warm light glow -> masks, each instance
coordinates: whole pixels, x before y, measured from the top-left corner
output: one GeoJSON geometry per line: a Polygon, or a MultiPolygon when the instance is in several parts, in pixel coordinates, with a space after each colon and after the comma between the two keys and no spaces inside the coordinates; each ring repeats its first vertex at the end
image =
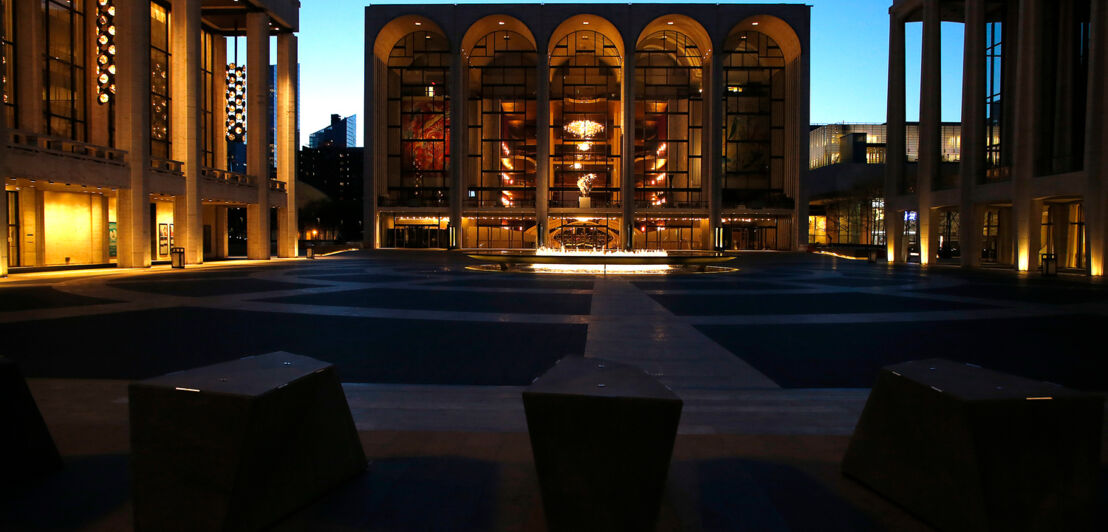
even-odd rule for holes
{"type": "Polygon", "coordinates": [[[584,274],[601,274],[605,273],[622,274],[658,275],[665,274],[674,269],[672,266],[663,264],[646,264],[642,265],[626,264],[611,265],[597,264],[531,264],[531,269],[536,272],[541,273],[584,274]]]}
{"type": "Polygon", "coordinates": [[[574,135],[581,138],[589,138],[603,131],[605,127],[601,124],[591,120],[575,120],[565,125],[565,130],[574,135]]]}
{"type": "Polygon", "coordinates": [[[244,95],[246,88],[246,66],[229,63],[226,70],[226,84],[227,118],[226,122],[227,132],[227,140],[232,141],[240,141],[245,140],[246,124],[246,101],[244,95]]]}
{"type": "Polygon", "coordinates": [[[536,250],[536,256],[587,256],[610,257],[665,257],[669,254],[664,250],[587,250],[541,247],[536,250]]]}
{"type": "Polygon", "coordinates": [[[116,66],[114,60],[115,50],[114,37],[116,33],[114,23],[115,7],[111,5],[109,0],[98,0],[96,26],[97,36],[95,43],[97,47],[97,103],[104,104],[110,102],[114,94],[116,66]]]}
{"type": "Polygon", "coordinates": [[[577,145],[577,149],[580,151],[588,151],[591,147],[592,146],[590,142],[582,142],[577,145]]]}
{"type": "Polygon", "coordinates": [[[590,173],[582,176],[578,179],[577,184],[580,191],[582,197],[588,196],[591,191],[592,185],[596,178],[596,174],[590,173]]]}

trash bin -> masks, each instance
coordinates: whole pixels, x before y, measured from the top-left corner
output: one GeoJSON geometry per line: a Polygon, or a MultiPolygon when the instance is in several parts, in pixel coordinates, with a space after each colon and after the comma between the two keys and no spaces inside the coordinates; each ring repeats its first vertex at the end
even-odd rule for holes
{"type": "Polygon", "coordinates": [[[310,243],[306,245],[306,258],[309,259],[315,259],[314,244],[310,243]]]}
{"type": "Polygon", "coordinates": [[[185,266],[185,249],[182,247],[172,247],[171,250],[171,267],[176,269],[177,268],[183,269],[185,266]]]}
{"type": "Polygon", "coordinates": [[[1043,253],[1041,256],[1041,272],[1043,276],[1057,276],[1057,262],[1056,255],[1052,253],[1043,253]]]}
{"type": "Polygon", "coordinates": [[[868,263],[875,263],[878,261],[879,249],[873,248],[868,250],[867,259],[868,263]]]}

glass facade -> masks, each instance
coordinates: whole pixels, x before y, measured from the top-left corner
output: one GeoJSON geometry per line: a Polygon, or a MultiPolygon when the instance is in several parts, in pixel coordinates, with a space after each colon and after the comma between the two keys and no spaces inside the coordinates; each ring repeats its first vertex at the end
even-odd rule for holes
{"type": "Polygon", "coordinates": [[[86,89],[85,67],[86,57],[86,31],[83,0],[43,0],[45,48],[44,89],[45,102],[44,111],[48,134],[74,140],[83,141],[87,138],[85,93],[86,89]]]}
{"type": "Polygon", "coordinates": [[[387,61],[387,149],[388,165],[387,205],[424,206],[447,205],[449,200],[450,138],[450,96],[449,92],[450,48],[446,39],[436,32],[417,31],[406,35],[393,46],[387,61]]]}
{"type": "Polygon", "coordinates": [[[200,117],[201,145],[201,164],[206,167],[215,167],[215,161],[214,148],[217,135],[217,126],[214,116],[214,111],[216,103],[214,91],[214,67],[216,61],[213,43],[214,36],[210,31],[201,30],[201,94],[200,117]]]}
{"type": "Polygon", "coordinates": [[[549,203],[550,207],[618,207],[620,203],[620,163],[622,140],[621,121],[622,117],[620,73],[622,58],[614,43],[598,31],[578,30],[565,36],[555,44],[550,59],[551,160],[551,177],[549,203]]]}
{"type": "Polygon", "coordinates": [[[1004,119],[1003,81],[1005,77],[1003,55],[1003,45],[1004,23],[1000,21],[994,21],[986,24],[986,95],[986,172],[985,177],[986,181],[1002,181],[1010,178],[1010,172],[1002,170],[1007,164],[1002,153],[1002,127],[1004,119]]]}
{"type": "Polygon", "coordinates": [[[704,207],[701,172],[703,119],[703,70],[701,62],[702,52],[687,35],[674,31],[658,31],[640,40],[635,53],[635,204],[637,208],[704,207]]]}
{"type": "Polygon", "coordinates": [[[2,113],[7,127],[17,127],[15,108],[15,65],[14,61],[15,51],[13,17],[14,19],[13,0],[0,0],[0,113],[2,113]]]}
{"type": "Polygon", "coordinates": [[[158,2],[151,2],[150,7],[151,26],[150,33],[151,138],[151,156],[167,159],[171,157],[170,109],[171,100],[169,79],[170,73],[170,16],[169,7],[158,2]]]}
{"type": "Polygon", "coordinates": [[[783,196],[784,176],[784,109],[785,99],[784,72],[785,62],[783,53],[775,41],[766,35],[755,31],[735,33],[727,39],[723,56],[723,96],[724,103],[722,204],[725,208],[743,205],[765,204],[783,196]]]}
{"type": "MultiPolygon", "coordinates": [[[[536,81],[535,70],[538,56],[533,43],[522,35],[509,31],[497,31],[488,34],[478,40],[469,52],[468,155],[466,170],[466,205],[476,207],[534,207],[536,196],[536,81]]],[[[519,243],[521,238],[494,238],[488,235],[494,226],[488,226],[484,243],[519,243]]],[[[523,226],[509,223],[509,227],[523,226]]]]}

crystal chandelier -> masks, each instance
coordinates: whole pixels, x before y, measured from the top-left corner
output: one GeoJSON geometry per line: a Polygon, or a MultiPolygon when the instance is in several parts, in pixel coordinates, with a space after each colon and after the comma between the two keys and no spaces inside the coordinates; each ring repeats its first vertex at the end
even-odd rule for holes
{"type": "Polygon", "coordinates": [[[605,126],[597,122],[589,120],[574,120],[565,125],[565,130],[580,138],[589,138],[603,131],[605,126]]]}
{"type": "Polygon", "coordinates": [[[115,62],[116,46],[114,42],[116,31],[114,20],[116,9],[110,0],[98,0],[96,25],[97,79],[97,103],[104,104],[110,102],[116,92],[115,75],[117,70],[115,62]]]}
{"type": "Polygon", "coordinates": [[[245,123],[246,103],[245,97],[246,81],[246,66],[232,63],[227,66],[226,72],[227,132],[227,140],[232,141],[240,141],[245,139],[246,127],[245,123]]]}

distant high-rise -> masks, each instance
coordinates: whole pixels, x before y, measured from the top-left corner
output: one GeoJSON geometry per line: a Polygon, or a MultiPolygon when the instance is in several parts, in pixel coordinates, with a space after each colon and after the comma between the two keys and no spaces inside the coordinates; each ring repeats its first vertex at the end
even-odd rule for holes
{"type": "Polygon", "coordinates": [[[309,147],[316,148],[323,146],[348,147],[355,147],[356,141],[356,115],[352,115],[344,118],[337,114],[332,114],[330,125],[318,131],[311,133],[309,140],[309,147]]]}

